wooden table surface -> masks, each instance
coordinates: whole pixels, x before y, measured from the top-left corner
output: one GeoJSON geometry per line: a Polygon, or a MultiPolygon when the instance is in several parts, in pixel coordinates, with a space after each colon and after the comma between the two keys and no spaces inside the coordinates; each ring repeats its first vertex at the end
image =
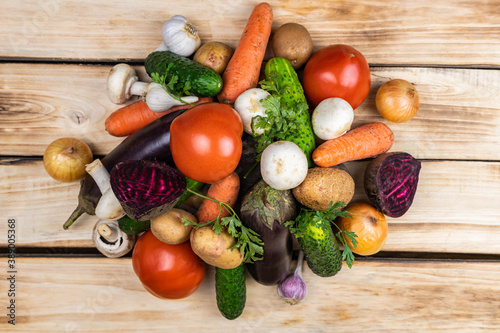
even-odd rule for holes
{"type": "MultiPolygon", "coordinates": [[[[67,135],[87,141],[96,156],[103,156],[123,140],[106,134],[103,120],[118,107],[106,97],[105,80],[110,68],[118,62],[131,63],[144,79],[143,59],[160,44],[163,21],[174,15],[185,15],[198,27],[202,41],[222,41],[235,48],[251,10],[259,2],[239,0],[170,1],[26,0],[3,2],[0,17],[0,243],[2,247],[0,291],[0,331],[67,332],[167,332],[358,332],[362,331],[459,332],[500,331],[500,4],[499,0],[343,1],[269,1],[274,11],[273,31],[286,22],[302,23],[310,32],[316,49],[335,43],[349,44],[362,52],[371,66],[372,84],[368,99],[355,111],[355,126],[371,121],[383,121],[394,131],[395,143],[391,151],[406,151],[423,163],[414,204],[404,217],[389,220],[389,235],[383,251],[373,257],[357,257],[352,270],[345,267],[336,277],[318,278],[307,267],[303,274],[309,290],[306,300],[297,306],[288,306],[276,294],[275,287],[265,287],[248,278],[247,304],[242,316],[231,322],[219,315],[215,301],[213,269],[208,267],[206,277],[199,290],[187,299],[172,301],[159,300],[145,292],[131,268],[131,258],[107,259],[94,249],[90,236],[96,217],[85,215],[67,231],[61,226],[77,204],[78,183],[60,183],[47,176],[40,158],[49,143],[67,135]],[[413,83],[420,93],[421,105],[417,116],[408,123],[396,124],[385,121],[375,109],[374,96],[381,84],[396,77],[413,83]],[[15,219],[15,296],[9,296],[8,236],[8,219],[15,219]],[[16,307],[16,326],[9,325],[6,309],[14,298],[16,307]]],[[[346,163],[356,182],[355,200],[366,200],[361,178],[368,161],[346,163]]],[[[270,48],[265,58],[273,56],[270,48]]]]}

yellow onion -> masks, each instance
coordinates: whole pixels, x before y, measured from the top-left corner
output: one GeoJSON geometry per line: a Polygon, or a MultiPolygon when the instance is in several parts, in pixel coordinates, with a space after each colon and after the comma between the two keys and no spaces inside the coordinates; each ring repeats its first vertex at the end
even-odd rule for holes
{"type": "Polygon", "coordinates": [[[379,113],[386,119],[392,122],[401,123],[408,121],[415,116],[419,108],[419,96],[418,92],[412,84],[402,79],[394,79],[383,84],[379,89],[376,96],[376,107],[379,113]]]}
{"type": "Polygon", "coordinates": [[[357,244],[355,248],[350,239],[346,238],[347,244],[354,253],[365,256],[374,254],[380,251],[384,245],[388,234],[388,225],[384,214],[369,204],[362,202],[354,202],[346,206],[345,210],[349,212],[352,217],[340,217],[338,225],[340,229],[353,232],[358,236],[356,238],[357,244]]]}
{"type": "Polygon", "coordinates": [[[79,139],[66,137],[55,140],[49,144],[44,153],[43,160],[44,168],[50,176],[56,180],[64,182],[70,182],[78,180],[84,177],[86,173],[85,166],[93,160],[93,155],[91,150],[87,144],[79,139]]]}

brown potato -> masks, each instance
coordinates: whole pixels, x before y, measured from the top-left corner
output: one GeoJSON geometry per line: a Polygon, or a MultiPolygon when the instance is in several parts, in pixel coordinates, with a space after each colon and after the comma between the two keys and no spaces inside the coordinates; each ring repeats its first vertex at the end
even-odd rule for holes
{"type": "Polygon", "coordinates": [[[291,64],[294,69],[298,69],[304,65],[313,53],[313,42],[309,32],[304,26],[296,23],[286,23],[279,27],[274,34],[271,42],[274,55],[277,57],[282,57],[290,61],[291,64]]]}
{"type": "Polygon", "coordinates": [[[308,208],[316,210],[324,210],[329,208],[330,202],[336,203],[338,200],[347,204],[351,201],[354,194],[355,184],[351,176],[345,171],[335,168],[328,168],[316,167],[308,170],[308,173],[304,181],[298,186],[294,188],[292,192],[297,200],[308,208]]]}
{"type": "Polygon", "coordinates": [[[190,236],[191,246],[194,252],[206,263],[213,266],[225,269],[230,269],[238,267],[243,261],[243,255],[239,249],[235,249],[231,250],[231,248],[236,242],[235,238],[230,235],[227,231],[224,231],[218,236],[210,225],[203,227],[193,229],[190,236]]]}
{"type": "Polygon", "coordinates": [[[218,42],[209,42],[202,45],[196,52],[193,57],[193,60],[215,70],[218,74],[222,74],[234,52],[232,48],[224,43],[218,42]]]}
{"type": "Polygon", "coordinates": [[[196,217],[192,214],[184,210],[176,208],[172,208],[164,214],[158,217],[151,219],[151,231],[158,239],[168,244],[172,244],[173,245],[182,243],[186,241],[190,238],[190,234],[193,227],[184,225],[182,221],[183,217],[197,223],[196,217]]]}

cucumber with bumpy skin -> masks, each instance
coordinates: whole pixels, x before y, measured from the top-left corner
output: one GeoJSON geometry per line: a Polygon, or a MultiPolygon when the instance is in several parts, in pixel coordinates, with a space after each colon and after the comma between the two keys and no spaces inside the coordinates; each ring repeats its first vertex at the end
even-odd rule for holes
{"type": "Polygon", "coordinates": [[[215,284],[216,282],[216,299],[218,308],[221,314],[226,318],[232,320],[240,316],[245,306],[246,298],[245,264],[242,264],[237,267],[232,269],[224,269],[216,267],[215,284]]]}
{"type": "Polygon", "coordinates": [[[310,217],[302,216],[298,216],[301,218],[305,218],[309,221],[307,225],[307,231],[301,236],[297,238],[299,244],[304,252],[305,258],[309,267],[314,274],[323,277],[328,277],[336,275],[342,269],[342,255],[337,241],[331,227],[330,221],[321,220],[317,221],[310,217]]]}
{"type": "Polygon", "coordinates": [[[156,51],[149,54],[145,61],[145,68],[148,75],[151,76],[156,73],[160,76],[165,76],[165,83],[172,83],[171,91],[177,95],[194,95],[200,97],[211,97],[217,95],[222,88],[222,79],[220,75],[212,69],[185,57],[181,56],[169,51],[156,51]]]}
{"type": "Polygon", "coordinates": [[[328,277],[333,276],[341,270],[344,257],[351,268],[354,258],[352,252],[346,242],[346,237],[348,237],[354,245],[357,244],[356,238],[356,234],[352,232],[341,230],[335,235],[332,229],[332,225],[337,225],[333,222],[338,217],[351,217],[348,211],[343,210],[345,204],[340,201],[334,204],[331,202],[328,209],[320,211],[302,208],[295,220],[284,223],[296,237],[303,251],[309,267],[314,274],[323,277],[328,277]],[[340,251],[336,236],[341,241],[344,246],[343,254],[340,251]]]}
{"type": "Polygon", "coordinates": [[[295,117],[293,121],[298,127],[297,131],[290,131],[285,139],[298,145],[302,150],[306,156],[310,168],[313,164],[311,156],[316,146],[313,129],[311,123],[311,116],[305,95],[297,74],[291,63],[286,58],[276,57],[269,60],[266,64],[265,70],[266,80],[272,83],[279,89],[281,106],[291,110],[295,110],[299,112],[295,117]]]}

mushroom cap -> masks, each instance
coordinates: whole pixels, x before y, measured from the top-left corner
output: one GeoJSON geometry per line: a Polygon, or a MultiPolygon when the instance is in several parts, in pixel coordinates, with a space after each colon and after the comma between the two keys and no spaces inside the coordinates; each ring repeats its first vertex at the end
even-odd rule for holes
{"type": "Polygon", "coordinates": [[[121,257],[125,255],[131,251],[135,244],[136,240],[136,235],[129,235],[125,233],[119,229],[118,221],[110,221],[98,220],[94,227],[92,236],[94,243],[96,247],[101,253],[107,257],[112,258],[116,258],[121,257]],[[98,231],[99,225],[105,224],[111,229],[112,233],[111,237],[106,238],[100,235],[98,231]]]}
{"type": "Polygon", "coordinates": [[[113,103],[118,104],[124,104],[131,96],[130,90],[134,82],[139,81],[135,70],[128,64],[121,63],[114,66],[110,71],[108,75],[107,82],[107,93],[108,97],[113,103]]]}

